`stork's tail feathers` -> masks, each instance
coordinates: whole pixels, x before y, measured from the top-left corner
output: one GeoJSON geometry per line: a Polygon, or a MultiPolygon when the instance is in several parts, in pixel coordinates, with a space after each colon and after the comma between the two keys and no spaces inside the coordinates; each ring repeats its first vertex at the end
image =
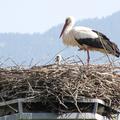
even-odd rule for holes
{"type": "Polygon", "coordinates": [[[116,44],[112,42],[111,41],[112,45],[112,49],[111,54],[115,55],[116,57],[120,57],[120,51],[116,44]]]}
{"type": "Polygon", "coordinates": [[[117,48],[115,50],[115,55],[116,57],[120,57],[120,51],[116,45],[117,48]]]}
{"type": "Polygon", "coordinates": [[[114,56],[119,57],[120,57],[120,53],[118,53],[114,56]]]}

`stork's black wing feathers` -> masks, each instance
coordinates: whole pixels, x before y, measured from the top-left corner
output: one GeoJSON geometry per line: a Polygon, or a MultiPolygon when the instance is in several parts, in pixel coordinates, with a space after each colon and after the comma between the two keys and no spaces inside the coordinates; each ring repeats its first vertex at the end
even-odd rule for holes
{"type": "Polygon", "coordinates": [[[90,47],[95,47],[95,48],[104,48],[102,43],[101,43],[101,40],[103,40],[104,39],[104,41],[106,41],[109,44],[111,45],[111,41],[109,40],[109,38],[106,37],[105,35],[95,30],[91,30],[96,33],[99,36],[98,38],[95,38],[93,39],[93,38],[83,38],[79,40],[79,39],[76,39],[77,42],[81,45],[85,44],[86,45],[90,46],[90,47]],[[101,39],[101,40],[100,39],[101,39]]]}
{"type": "Polygon", "coordinates": [[[81,39],[80,40],[78,39],[75,40],[81,45],[85,45],[84,44],[91,47],[98,48],[103,48],[103,47],[99,39],[97,38],[94,39],[90,38],[85,38],[81,39]]]}
{"type": "Polygon", "coordinates": [[[107,52],[112,54],[116,56],[117,57],[119,57],[120,55],[120,51],[116,44],[115,43],[110,41],[108,37],[107,39],[107,36],[106,36],[100,32],[99,32],[95,30],[91,30],[94,32],[98,34],[99,38],[99,39],[103,40],[102,46],[103,44],[104,46],[104,47],[107,51],[107,52]]]}
{"type": "Polygon", "coordinates": [[[110,41],[108,37],[102,33],[95,30],[91,30],[94,32],[98,34],[98,36],[99,36],[106,40],[110,41]]]}
{"type": "Polygon", "coordinates": [[[109,46],[111,49],[113,49],[113,45],[115,45],[115,43],[111,42],[108,37],[102,33],[95,30],[92,30],[94,32],[97,33],[97,35],[100,37],[98,38],[100,42],[102,45],[103,46],[103,49],[105,47],[107,49],[107,46],[109,46]],[[106,46],[106,45],[108,45],[106,46]],[[106,47],[105,46],[106,46],[106,47]]]}
{"type": "Polygon", "coordinates": [[[96,48],[104,49],[109,53],[115,55],[117,57],[119,57],[120,55],[120,51],[115,43],[111,42],[108,37],[103,34],[102,33],[95,30],[91,30],[94,32],[98,35],[98,38],[93,38],[95,39],[91,38],[87,38],[77,39],[75,40],[81,45],[85,44],[85,45],[96,48]]]}

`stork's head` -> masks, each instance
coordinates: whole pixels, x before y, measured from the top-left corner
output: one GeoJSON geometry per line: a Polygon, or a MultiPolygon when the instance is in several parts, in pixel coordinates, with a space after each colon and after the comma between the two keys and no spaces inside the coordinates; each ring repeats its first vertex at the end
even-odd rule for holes
{"type": "Polygon", "coordinates": [[[65,30],[68,26],[71,27],[73,27],[74,23],[74,17],[70,16],[66,18],[65,23],[64,25],[61,33],[60,36],[61,37],[65,30]]]}
{"type": "Polygon", "coordinates": [[[58,54],[55,59],[55,62],[60,65],[62,58],[62,56],[58,54]]]}

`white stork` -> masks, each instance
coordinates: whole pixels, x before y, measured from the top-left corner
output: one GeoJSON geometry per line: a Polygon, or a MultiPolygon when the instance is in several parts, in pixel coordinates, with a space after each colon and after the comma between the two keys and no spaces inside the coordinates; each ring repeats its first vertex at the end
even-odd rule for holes
{"type": "Polygon", "coordinates": [[[62,35],[63,42],[65,45],[70,46],[77,46],[81,49],[79,50],[86,50],[87,52],[87,64],[89,64],[90,57],[89,52],[89,50],[93,50],[103,52],[101,53],[106,53],[111,54],[117,57],[119,57],[120,55],[120,51],[115,43],[111,42],[105,35],[95,30],[90,29],[90,28],[78,26],[77,27],[73,27],[74,25],[74,18],[70,16],[71,17],[66,18],[66,20],[64,26],[60,35],[60,38],[62,35]]]}

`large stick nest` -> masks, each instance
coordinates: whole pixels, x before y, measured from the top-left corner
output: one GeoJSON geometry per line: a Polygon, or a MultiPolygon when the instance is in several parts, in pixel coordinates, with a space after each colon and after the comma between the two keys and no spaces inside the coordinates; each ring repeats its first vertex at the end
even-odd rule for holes
{"type": "Polygon", "coordinates": [[[6,100],[4,101],[18,98],[22,98],[31,97],[39,99],[39,101],[44,102],[49,102],[55,101],[59,103],[64,105],[64,99],[70,99],[77,100],[82,97],[93,98],[97,98],[103,100],[109,105],[114,108],[120,108],[120,75],[116,73],[115,69],[120,70],[119,66],[116,68],[109,64],[97,65],[90,65],[90,66],[74,64],[63,64],[61,65],[50,65],[38,67],[34,67],[27,69],[9,69],[1,68],[0,71],[0,95],[1,101],[6,100]]]}

